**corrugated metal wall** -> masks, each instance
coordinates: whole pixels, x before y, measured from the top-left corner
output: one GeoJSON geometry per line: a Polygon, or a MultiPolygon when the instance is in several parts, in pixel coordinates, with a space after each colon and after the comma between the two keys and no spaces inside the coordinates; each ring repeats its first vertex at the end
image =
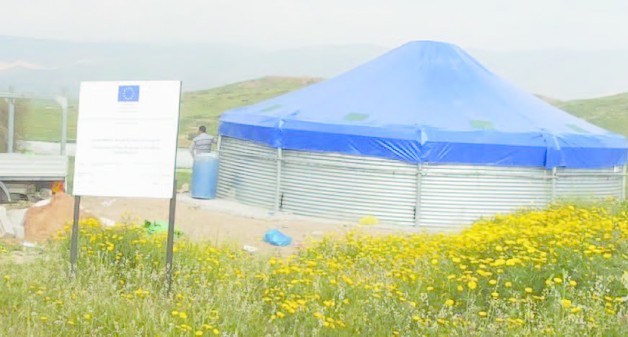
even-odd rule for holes
{"type": "Polygon", "coordinates": [[[551,171],[538,168],[479,166],[457,165],[422,165],[422,171],[420,197],[419,226],[433,228],[449,228],[473,222],[483,216],[490,216],[499,213],[507,213],[526,207],[541,207],[547,204],[551,197],[551,171]]]}
{"type": "Polygon", "coordinates": [[[367,215],[377,216],[381,223],[393,223],[413,226],[415,217],[417,166],[406,163],[370,157],[360,157],[329,153],[316,153],[284,150],[283,173],[281,183],[281,209],[292,213],[326,218],[343,219],[355,222],[367,215]]]}
{"type": "Polygon", "coordinates": [[[624,190],[623,183],[623,167],[610,167],[612,168],[594,169],[566,169],[562,168],[557,170],[556,190],[555,195],[557,199],[574,199],[578,198],[587,199],[601,199],[611,197],[622,199],[624,190]]]}
{"type": "Polygon", "coordinates": [[[326,153],[280,150],[246,141],[222,137],[220,148],[220,167],[218,197],[233,198],[247,204],[286,211],[296,214],[355,222],[363,216],[372,215],[378,217],[381,224],[414,225],[427,228],[455,229],[472,222],[481,217],[510,212],[524,208],[536,208],[546,206],[551,200],[590,197],[602,198],[607,197],[624,198],[625,168],[619,167],[594,170],[565,169],[547,170],[540,168],[457,165],[415,165],[387,159],[326,153]]]}
{"type": "Polygon", "coordinates": [[[217,194],[219,198],[233,198],[245,204],[256,205],[272,209],[275,203],[277,168],[277,153],[276,149],[250,142],[227,137],[221,137],[220,147],[219,176],[217,194]]]}

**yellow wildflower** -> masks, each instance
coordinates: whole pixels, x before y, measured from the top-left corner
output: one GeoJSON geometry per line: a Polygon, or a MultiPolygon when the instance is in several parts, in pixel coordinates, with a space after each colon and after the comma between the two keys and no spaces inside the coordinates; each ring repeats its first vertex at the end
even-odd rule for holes
{"type": "Polygon", "coordinates": [[[572,302],[570,300],[566,299],[562,299],[561,302],[563,307],[566,308],[570,308],[572,304],[572,302]]]}

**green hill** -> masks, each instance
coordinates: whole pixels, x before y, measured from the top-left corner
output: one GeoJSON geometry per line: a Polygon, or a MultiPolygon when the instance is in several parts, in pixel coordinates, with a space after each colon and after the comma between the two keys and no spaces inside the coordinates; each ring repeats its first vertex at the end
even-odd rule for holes
{"type": "Polygon", "coordinates": [[[320,81],[318,78],[294,77],[264,77],[259,79],[232,84],[225,86],[202,91],[189,92],[182,94],[181,110],[180,133],[179,145],[184,146],[188,143],[190,137],[196,133],[198,125],[206,125],[210,134],[216,134],[220,114],[226,110],[259,102],[263,100],[283,94],[320,81]]]}
{"type": "MultiPolygon", "coordinates": [[[[201,91],[187,92],[183,93],[181,104],[181,117],[179,139],[179,146],[187,146],[199,125],[207,125],[209,133],[216,134],[220,115],[223,111],[237,107],[252,104],[317,82],[321,80],[317,78],[289,77],[265,77],[259,79],[231,84],[226,86],[201,91]]],[[[539,97],[579,117],[609,130],[628,137],[628,93],[611,96],[591,99],[567,101],[561,101],[539,95],[539,97]]],[[[59,141],[61,118],[60,109],[53,102],[31,101],[18,111],[18,121],[21,126],[22,139],[49,141],[59,141]]],[[[77,103],[73,101],[70,105],[70,110],[68,131],[70,140],[75,139],[76,129],[77,103]]]]}
{"type": "MultiPolygon", "coordinates": [[[[186,92],[182,93],[179,139],[179,146],[187,146],[192,136],[196,134],[197,126],[206,124],[209,132],[216,134],[219,116],[223,111],[237,107],[251,104],[321,81],[317,78],[297,77],[264,77],[257,79],[233,84],[201,91],[186,92]]],[[[61,124],[61,108],[51,100],[37,100],[28,101],[17,108],[16,119],[19,125],[23,126],[20,133],[21,139],[43,141],[60,141],[61,124]]],[[[78,102],[74,101],[69,103],[68,118],[68,140],[73,141],[76,137],[78,102]]]]}
{"type": "Polygon", "coordinates": [[[556,105],[560,108],[576,116],[584,119],[594,124],[614,132],[622,134],[628,138],[628,92],[616,95],[592,99],[567,101],[563,102],[558,102],[556,105]]]}

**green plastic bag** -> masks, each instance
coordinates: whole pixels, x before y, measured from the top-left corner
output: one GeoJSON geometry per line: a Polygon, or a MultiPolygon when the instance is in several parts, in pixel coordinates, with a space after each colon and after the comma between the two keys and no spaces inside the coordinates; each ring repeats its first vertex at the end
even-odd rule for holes
{"type": "MultiPolygon", "coordinates": [[[[168,222],[160,220],[154,221],[145,220],[144,227],[144,228],[149,235],[152,235],[157,233],[166,232],[168,231],[168,222]]],[[[174,233],[176,237],[182,236],[184,234],[179,230],[175,229],[174,233]]]]}

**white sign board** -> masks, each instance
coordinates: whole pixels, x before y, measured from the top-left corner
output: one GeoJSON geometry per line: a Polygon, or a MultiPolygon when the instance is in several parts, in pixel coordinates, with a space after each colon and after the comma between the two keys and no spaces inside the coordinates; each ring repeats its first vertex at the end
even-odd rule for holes
{"type": "Polygon", "coordinates": [[[79,196],[104,196],[172,198],[175,167],[181,81],[126,81],[124,82],[82,82],[80,88],[75,167],[73,193],[79,196]]]}

